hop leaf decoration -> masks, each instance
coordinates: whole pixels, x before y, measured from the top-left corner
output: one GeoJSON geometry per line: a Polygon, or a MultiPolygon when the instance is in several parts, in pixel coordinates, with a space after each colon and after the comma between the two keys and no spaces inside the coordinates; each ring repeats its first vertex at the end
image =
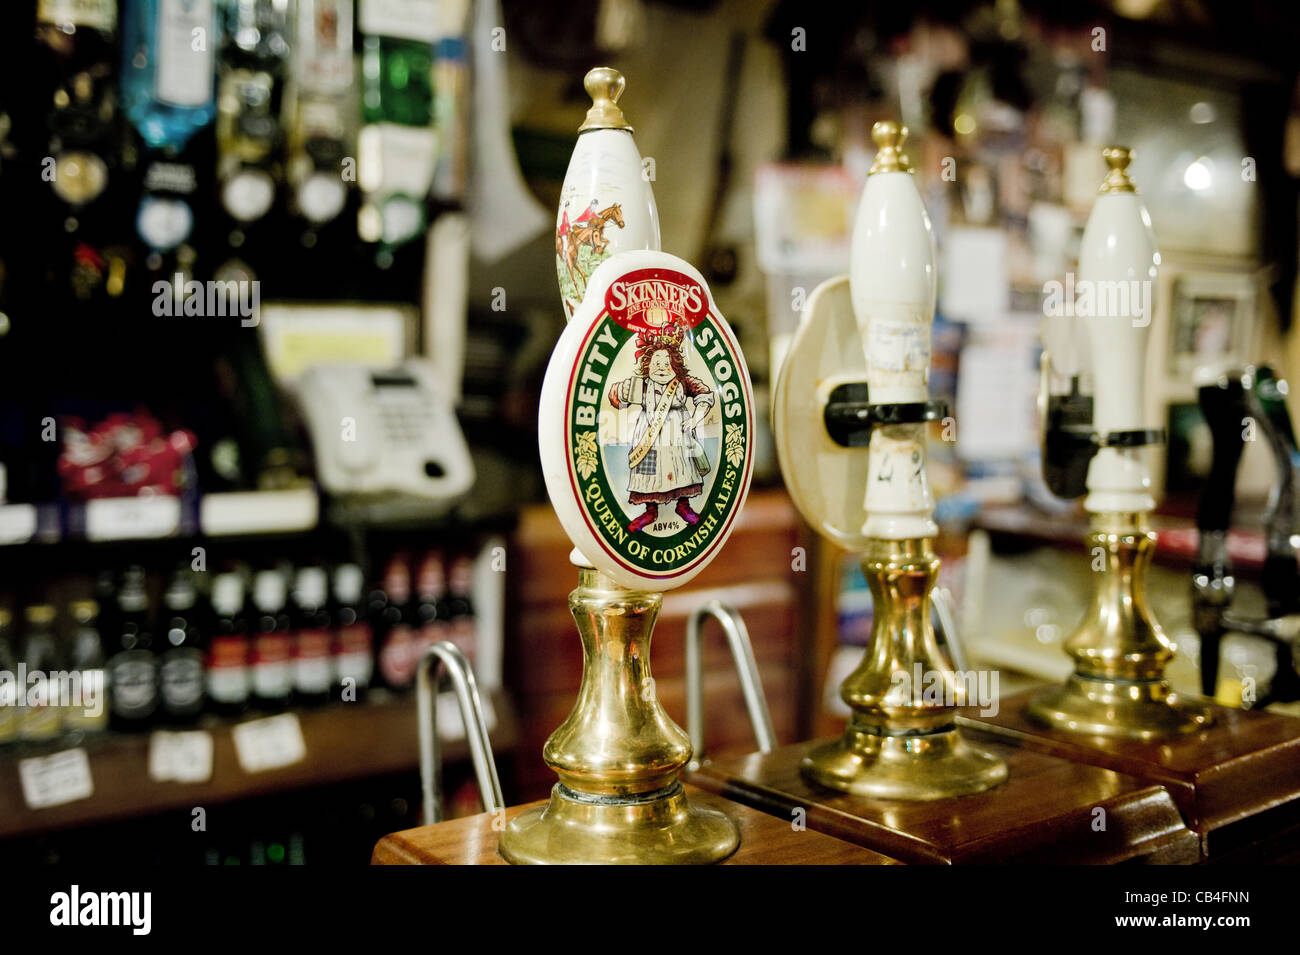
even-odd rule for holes
{"type": "Polygon", "coordinates": [[[725,444],[725,455],[730,465],[738,469],[743,461],[745,452],[743,430],[740,424],[733,423],[726,425],[725,444]]]}
{"type": "Polygon", "coordinates": [[[596,443],[596,431],[587,431],[578,434],[575,448],[576,468],[584,480],[588,480],[598,467],[599,455],[596,443]]]}

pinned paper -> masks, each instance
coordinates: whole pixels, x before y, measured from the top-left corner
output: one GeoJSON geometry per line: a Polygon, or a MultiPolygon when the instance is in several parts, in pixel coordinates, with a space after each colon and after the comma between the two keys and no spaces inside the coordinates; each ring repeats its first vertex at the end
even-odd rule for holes
{"type": "Polygon", "coordinates": [[[212,774],[214,745],[212,735],[205,731],[167,732],[159,731],[152,734],[150,741],[149,760],[149,776],[157,782],[173,781],[183,783],[200,783],[208,781],[212,774]]]}
{"type": "Polygon", "coordinates": [[[306,756],[306,746],[297,714],[287,713],[272,717],[238,724],[232,730],[238,761],[247,774],[280,768],[303,760],[306,756]]]}
{"type": "Polygon", "coordinates": [[[47,756],[24,759],[19,762],[19,773],[24,800],[30,809],[41,809],[89,798],[93,793],[93,784],[87,752],[84,748],[75,748],[47,756]]]}

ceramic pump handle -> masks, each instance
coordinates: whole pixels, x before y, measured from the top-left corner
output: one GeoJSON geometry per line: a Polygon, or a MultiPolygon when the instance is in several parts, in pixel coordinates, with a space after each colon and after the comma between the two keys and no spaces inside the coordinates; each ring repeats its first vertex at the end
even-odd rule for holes
{"type": "Polygon", "coordinates": [[[631,128],[618,104],[626,83],[619,71],[604,66],[590,71],[583,82],[592,103],[578,137],[563,183],[556,222],[555,247],[557,273],[566,320],[571,320],[584,296],[592,273],[601,262],[619,250],[660,250],[660,231],[650,172],[638,150],[631,128]]]}
{"type": "MultiPolygon", "coordinates": [[[[883,121],[872,129],[878,151],[859,203],[851,244],[850,293],[865,353],[869,400],[875,404],[928,401],[932,326],[936,293],[934,241],[931,224],[902,148],[907,134],[906,127],[883,121]]],[[[938,531],[932,517],[934,502],[926,474],[925,425],[909,424],[876,427],[870,442],[863,534],[871,538],[899,540],[934,536],[938,531]]]]}
{"type": "MultiPolygon", "coordinates": [[[[1125,147],[1111,146],[1103,151],[1109,170],[1085,227],[1079,258],[1076,311],[1085,329],[1094,371],[1094,429],[1101,433],[1146,428],[1144,407],[1146,354],[1153,311],[1155,282],[1160,260],[1147,212],[1127,171],[1133,153],[1125,147]]],[[[1087,479],[1089,493],[1084,506],[1091,512],[1145,512],[1155,507],[1150,491],[1150,477],[1140,449],[1103,447],[1092,460],[1087,479]]]]}

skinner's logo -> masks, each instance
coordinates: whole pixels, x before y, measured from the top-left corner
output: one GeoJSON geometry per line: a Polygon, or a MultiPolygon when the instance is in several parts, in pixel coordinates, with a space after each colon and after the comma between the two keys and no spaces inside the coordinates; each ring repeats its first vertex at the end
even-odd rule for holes
{"type": "Polygon", "coordinates": [[[612,283],[606,293],[605,303],[608,314],[625,327],[633,330],[644,329],[660,329],[673,321],[692,329],[707,313],[707,296],[700,285],[685,275],[665,269],[644,269],[631,272],[612,283]]]}
{"type": "Polygon", "coordinates": [[[752,403],[742,360],[726,323],[710,311],[707,291],[691,277],[667,268],[629,271],[610,284],[605,297],[606,308],[581,345],[573,372],[567,426],[571,475],[589,526],[608,553],[626,567],[647,576],[673,577],[707,558],[715,542],[722,539],[743,493],[751,462],[752,403]]]}

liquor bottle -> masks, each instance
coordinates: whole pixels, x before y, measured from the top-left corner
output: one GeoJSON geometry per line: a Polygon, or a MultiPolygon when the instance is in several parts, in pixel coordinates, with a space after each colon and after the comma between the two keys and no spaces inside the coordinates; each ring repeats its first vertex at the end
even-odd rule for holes
{"type": "Polygon", "coordinates": [[[96,200],[107,186],[112,158],[111,142],[116,110],[114,83],[115,39],[117,12],[116,0],[37,0],[36,37],[45,65],[54,75],[40,78],[39,89],[52,95],[46,123],[51,136],[50,156],[54,163],[48,173],[52,189],[61,200],[76,209],[96,200]]]}
{"type": "Polygon", "coordinates": [[[361,700],[369,686],[373,671],[373,628],[363,601],[363,573],[357,564],[344,564],[337,567],[334,574],[334,664],[336,695],[346,703],[361,700]]]}
{"type": "Polygon", "coordinates": [[[406,554],[396,554],[389,559],[384,575],[379,620],[376,630],[377,671],[382,683],[390,689],[405,690],[413,685],[419,650],[411,603],[410,573],[406,554]]]}
{"type": "Polygon", "coordinates": [[[354,91],[353,25],[351,0],[299,0],[296,27],[297,42],[293,58],[293,79],[287,117],[288,155],[287,174],[293,190],[293,207],[298,214],[316,226],[335,219],[347,204],[349,182],[355,180],[355,169],[346,167],[345,162],[354,152],[357,106],[354,91]]]}
{"type": "Polygon", "coordinates": [[[445,563],[441,552],[429,551],[424,555],[418,567],[416,577],[416,590],[417,598],[414,611],[415,622],[418,629],[416,653],[420,656],[430,646],[450,638],[449,611],[445,563]]]}
{"type": "Polygon", "coordinates": [[[17,681],[17,660],[12,633],[12,615],[8,609],[0,607],[0,745],[14,741],[18,736],[19,711],[17,706],[19,689],[17,681]]]}
{"type": "Polygon", "coordinates": [[[25,705],[20,709],[19,726],[19,738],[28,741],[44,741],[56,738],[62,731],[62,705],[51,695],[58,690],[57,671],[62,669],[53,628],[55,609],[51,604],[38,604],[27,607],[24,614],[26,626],[21,655],[21,663],[26,669],[27,685],[18,687],[18,692],[25,695],[25,705]]]}
{"type": "Polygon", "coordinates": [[[214,54],[217,43],[215,0],[126,0],[122,31],[123,35],[122,91],[126,113],[148,146],[178,153],[196,132],[214,120],[214,54]]]}
{"type": "Polygon", "coordinates": [[[288,705],[292,690],[291,658],[292,648],[291,620],[286,610],[286,586],[283,574],[277,570],[262,570],[255,575],[253,587],[253,604],[256,611],[251,660],[252,697],[254,704],[267,709],[277,709],[288,705]]]}
{"type": "Polygon", "coordinates": [[[122,23],[123,47],[122,92],[125,113],[150,149],[145,161],[144,190],[136,215],[136,231],[151,251],[150,269],[161,273],[164,254],[178,250],[194,231],[195,197],[199,176],[194,166],[181,154],[194,135],[212,122],[215,115],[214,80],[214,54],[218,41],[215,0],[127,0],[122,23]]]}
{"type": "Polygon", "coordinates": [[[219,65],[217,126],[218,166],[223,207],[236,222],[250,223],[262,218],[274,204],[278,174],[278,148],[281,140],[280,117],[290,46],[289,10],[284,0],[222,0],[224,42],[219,65]]]}
{"type": "Polygon", "coordinates": [[[150,721],[158,707],[158,661],[148,617],[148,600],[145,574],[142,568],[134,565],[125,570],[117,598],[118,627],[109,644],[110,653],[107,665],[110,695],[110,725],[118,729],[130,730],[144,728],[150,721]]]}
{"type": "Polygon", "coordinates": [[[295,581],[293,600],[296,617],[294,629],[292,657],[293,691],[295,701],[315,706],[328,700],[333,681],[330,618],[327,606],[328,594],[328,577],[323,567],[310,566],[298,569],[295,581]]]}
{"type": "Polygon", "coordinates": [[[426,203],[437,161],[437,140],[433,122],[432,56],[439,25],[438,4],[432,0],[360,0],[358,25],[362,34],[362,123],[359,141],[358,174],[366,199],[358,221],[361,237],[391,250],[423,234],[426,224],[426,203]]]}
{"type": "Polygon", "coordinates": [[[203,622],[201,618],[194,581],[187,570],[180,570],[172,577],[164,596],[164,625],[158,630],[165,634],[165,640],[160,641],[160,693],[162,709],[168,720],[174,723],[192,722],[203,710],[205,690],[203,622]]]}
{"type": "Polygon", "coordinates": [[[250,640],[244,606],[244,583],[238,573],[226,572],[217,575],[213,582],[211,598],[214,615],[208,649],[206,682],[208,696],[214,710],[229,715],[238,714],[246,708],[251,694],[250,655],[250,640]]]}
{"type": "Polygon", "coordinates": [[[72,701],[64,715],[65,726],[70,730],[90,733],[105,730],[108,724],[108,689],[104,640],[99,623],[99,604],[94,600],[78,600],[69,605],[75,624],[69,655],[69,668],[80,677],[81,701],[72,701]]]}
{"type": "Polygon", "coordinates": [[[465,655],[472,663],[476,661],[477,643],[477,621],[472,599],[474,560],[468,556],[459,554],[453,561],[449,578],[449,591],[446,614],[449,638],[465,655]]]}

